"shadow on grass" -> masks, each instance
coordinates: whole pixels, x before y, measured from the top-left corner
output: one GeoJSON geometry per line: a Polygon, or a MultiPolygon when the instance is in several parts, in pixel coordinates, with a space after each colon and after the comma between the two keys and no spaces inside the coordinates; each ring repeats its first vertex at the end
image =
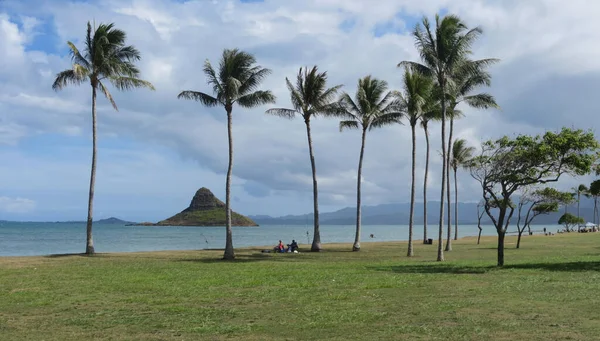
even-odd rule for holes
{"type": "Polygon", "coordinates": [[[409,273],[432,274],[484,274],[493,271],[501,271],[507,269],[524,269],[539,270],[555,272],[572,272],[595,271],[600,271],[600,262],[568,262],[564,263],[530,263],[506,265],[502,268],[495,266],[475,266],[448,264],[432,264],[410,265],[372,267],[368,268],[375,271],[411,274],[409,273]]]}
{"type": "Polygon", "coordinates": [[[275,262],[293,262],[299,260],[297,254],[289,253],[254,253],[250,254],[236,254],[235,260],[225,260],[221,258],[188,258],[178,259],[175,261],[184,262],[188,262],[209,263],[207,264],[216,263],[245,263],[266,261],[275,262]]]}
{"type": "Polygon", "coordinates": [[[67,253],[65,254],[52,254],[44,256],[46,258],[57,258],[76,257],[93,257],[98,255],[88,255],[84,253],[67,253]]]}

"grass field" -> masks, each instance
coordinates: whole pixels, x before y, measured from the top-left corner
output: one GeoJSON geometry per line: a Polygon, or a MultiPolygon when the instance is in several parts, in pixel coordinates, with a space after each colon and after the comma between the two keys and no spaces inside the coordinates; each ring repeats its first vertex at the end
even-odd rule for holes
{"type": "Polygon", "coordinates": [[[406,259],[406,243],[364,243],[360,253],[346,252],[352,245],[326,245],[323,253],[277,254],[262,254],[256,250],[238,250],[236,262],[220,262],[221,251],[160,252],[123,254],[101,254],[93,257],[73,256],[0,258],[0,340],[379,340],[600,340],[600,233],[525,237],[521,250],[514,250],[514,237],[507,238],[506,268],[495,268],[495,238],[485,238],[479,247],[471,238],[459,240],[445,263],[434,262],[436,245],[417,245],[415,259],[406,259]]]}

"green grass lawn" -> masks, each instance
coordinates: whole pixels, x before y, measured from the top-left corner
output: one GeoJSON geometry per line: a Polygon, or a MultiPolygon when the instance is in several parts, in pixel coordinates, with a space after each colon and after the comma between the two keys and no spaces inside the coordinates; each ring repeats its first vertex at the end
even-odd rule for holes
{"type": "Polygon", "coordinates": [[[436,245],[416,245],[416,258],[406,259],[406,243],[364,243],[360,253],[348,252],[352,245],[326,245],[323,253],[277,254],[262,254],[257,250],[238,250],[236,262],[222,262],[220,251],[194,251],[123,254],[102,254],[93,257],[73,256],[0,258],[0,340],[366,340],[600,340],[600,233],[525,237],[521,250],[514,250],[514,237],[507,238],[506,268],[495,269],[495,238],[485,238],[479,246],[470,238],[457,241],[444,263],[434,262],[436,245]]]}

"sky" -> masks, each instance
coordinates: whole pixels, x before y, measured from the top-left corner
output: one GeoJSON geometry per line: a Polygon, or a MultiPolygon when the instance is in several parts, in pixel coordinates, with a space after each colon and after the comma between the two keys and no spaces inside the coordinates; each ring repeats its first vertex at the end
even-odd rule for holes
{"type": "MultiPolygon", "coordinates": [[[[359,78],[370,74],[387,81],[392,89],[400,89],[402,73],[396,66],[401,60],[419,60],[411,32],[422,17],[448,13],[458,14],[471,27],[480,26],[485,33],[473,47],[474,58],[499,58],[502,62],[492,67],[493,85],[487,91],[494,95],[502,109],[482,111],[463,107],[465,117],[455,123],[455,135],[477,146],[482,140],[517,134],[537,134],[567,126],[597,131],[599,109],[597,95],[600,83],[600,22],[596,21],[600,3],[583,0],[422,0],[196,0],[52,0],[0,0],[0,220],[85,220],[91,156],[91,90],[88,84],[55,92],[51,89],[55,74],[71,67],[66,41],[71,41],[82,50],[87,21],[112,23],[127,32],[127,42],[141,51],[141,76],[155,85],[156,91],[141,89],[125,92],[110,88],[120,111],[113,110],[105,98],[98,97],[98,161],[94,218],[116,217],[136,221],[158,221],[185,209],[198,187],[207,187],[224,200],[227,163],[227,130],[224,110],[176,99],[181,90],[210,91],[201,68],[206,58],[216,65],[224,48],[238,48],[255,55],[259,64],[273,71],[262,86],[277,95],[277,107],[291,107],[285,77],[293,78],[300,67],[317,65],[329,74],[329,85],[344,84],[343,90],[353,95],[359,78]]],[[[234,155],[232,209],[243,214],[287,215],[312,211],[312,186],[305,126],[302,120],[287,120],[263,114],[272,105],[253,109],[233,108],[234,155]]],[[[360,132],[339,132],[337,120],[317,118],[312,125],[321,212],[355,205],[360,132]]],[[[363,171],[363,205],[409,201],[410,188],[410,127],[399,125],[368,132],[363,171]]],[[[428,198],[438,198],[441,167],[439,125],[431,125],[432,156],[428,198]]],[[[464,171],[459,174],[459,201],[478,201],[481,193],[477,183],[464,171]]],[[[422,184],[424,169],[424,135],[419,129],[417,140],[417,183],[422,184]]],[[[593,178],[564,178],[556,187],[566,189],[593,178]]],[[[422,190],[419,184],[416,201],[422,200],[422,190]]]]}

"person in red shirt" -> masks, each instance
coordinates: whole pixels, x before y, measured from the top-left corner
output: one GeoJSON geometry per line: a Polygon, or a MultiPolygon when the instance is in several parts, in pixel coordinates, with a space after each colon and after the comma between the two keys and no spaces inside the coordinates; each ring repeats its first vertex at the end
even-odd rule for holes
{"type": "Polygon", "coordinates": [[[284,252],[285,248],[284,245],[280,239],[279,242],[279,243],[277,247],[279,251],[280,252],[284,252]]]}

